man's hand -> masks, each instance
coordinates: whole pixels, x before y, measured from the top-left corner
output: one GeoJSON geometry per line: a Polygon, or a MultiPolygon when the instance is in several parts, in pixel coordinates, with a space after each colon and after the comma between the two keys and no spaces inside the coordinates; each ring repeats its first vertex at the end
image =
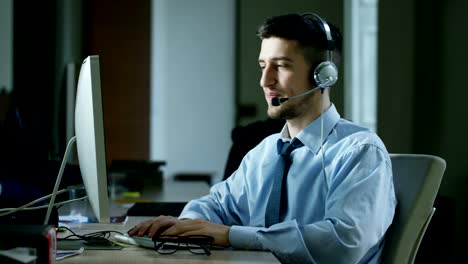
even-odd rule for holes
{"type": "Polygon", "coordinates": [[[178,235],[182,236],[197,235],[203,235],[210,236],[214,238],[213,244],[216,245],[227,247],[231,246],[229,242],[229,233],[230,227],[225,225],[217,224],[202,219],[188,220],[179,220],[178,218],[170,216],[160,216],[153,219],[140,223],[127,233],[131,236],[135,235],[142,236],[146,234],[151,237],[155,235],[178,235]]]}
{"type": "Polygon", "coordinates": [[[153,219],[145,221],[135,226],[135,227],[128,231],[129,236],[135,236],[133,235],[140,236],[147,235],[151,237],[152,237],[157,234],[159,235],[160,234],[172,226],[182,221],[175,217],[162,215],[153,219]]]}
{"type": "Polygon", "coordinates": [[[196,235],[203,235],[210,236],[214,238],[213,244],[225,247],[231,246],[229,239],[229,233],[230,227],[225,225],[218,224],[207,221],[203,219],[196,219],[194,220],[181,220],[176,224],[164,231],[161,235],[179,235],[183,236],[196,235]]]}

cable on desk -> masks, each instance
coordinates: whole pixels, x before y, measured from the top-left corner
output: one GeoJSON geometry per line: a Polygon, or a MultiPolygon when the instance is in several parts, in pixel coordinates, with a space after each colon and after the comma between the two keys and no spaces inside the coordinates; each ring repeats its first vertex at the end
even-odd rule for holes
{"type": "Polygon", "coordinates": [[[59,229],[64,229],[72,233],[72,234],[67,236],[63,238],[57,238],[58,241],[71,241],[82,240],[91,245],[104,245],[114,243],[108,239],[111,237],[112,233],[123,235],[123,233],[116,231],[111,230],[101,231],[94,232],[82,235],[77,234],[67,227],[59,227],[59,229]]]}

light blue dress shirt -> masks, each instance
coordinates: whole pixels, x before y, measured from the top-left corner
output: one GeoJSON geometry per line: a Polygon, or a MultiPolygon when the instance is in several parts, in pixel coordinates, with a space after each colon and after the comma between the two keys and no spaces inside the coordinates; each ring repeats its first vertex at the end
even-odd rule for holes
{"type": "Polygon", "coordinates": [[[283,222],[265,228],[265,211],[272,189],[275,164],[280,147],[289,135],[286,125],[280,133],[269,136],[247,154],[242,161],[239,168],[228,179],[213,186],[208,195],[188,203],[179,218],[202,218],[213,222],[231,226],[229,236],[230,244],[236,248],[263,250],[270,250],[282,263],[379,263],[385,234],[392,221],[396,205],[392,174],[391,162],[385,146],[376,134],[341,118],[333,105],[323,114],[324,130],[323,148],[320,139],[320,118],[318,118],[296,136],[305,145],[293,151],[291,155],[293,161],[287,177],[288,208],[283,222]],[[322,169],[322,150],[324,150],[325,176],[322,169]]]}

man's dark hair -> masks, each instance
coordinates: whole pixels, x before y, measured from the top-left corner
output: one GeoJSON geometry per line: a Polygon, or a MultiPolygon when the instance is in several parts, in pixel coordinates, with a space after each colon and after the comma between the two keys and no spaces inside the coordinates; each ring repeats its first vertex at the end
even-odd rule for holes
{"type": "MultiPolygon", "coordinates": [[[[327,50],[327,38],[321,21],[311,15],[306,16],[299,14],[285,14],[287,15],[276,16],[268,18],[265,21],[259,28],[256,35],[261,39],[276,37],[292,40],[296,40],[303,49],[305,58],[309,62],[311,66],[324,59],[321,55],[321,59],[313,56],[318,52],[325,51],[327,50]]],[[[334,44],[333,55],[335,64],[338,64],[341,57],[342,45],[342,36],[339,29],[334,25],[326,21],[330,28],[331,34],[334,44]]]]}

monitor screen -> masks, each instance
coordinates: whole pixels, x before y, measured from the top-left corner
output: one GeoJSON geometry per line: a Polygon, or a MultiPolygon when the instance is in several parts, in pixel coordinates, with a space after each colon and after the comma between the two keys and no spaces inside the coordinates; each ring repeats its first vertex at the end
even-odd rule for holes
{"type": "Polygon", "coordinates": [[[109,223],[110,219],[108,191],[107,186],[107,176],[105,148],[101,88],[99,56],[94,55],[86,58],[82,64],[79,76],[76,96],[75,115],[75,129],[78,159],[80,170],[91,207],[97,219],[101,223],[109,223]]]}

